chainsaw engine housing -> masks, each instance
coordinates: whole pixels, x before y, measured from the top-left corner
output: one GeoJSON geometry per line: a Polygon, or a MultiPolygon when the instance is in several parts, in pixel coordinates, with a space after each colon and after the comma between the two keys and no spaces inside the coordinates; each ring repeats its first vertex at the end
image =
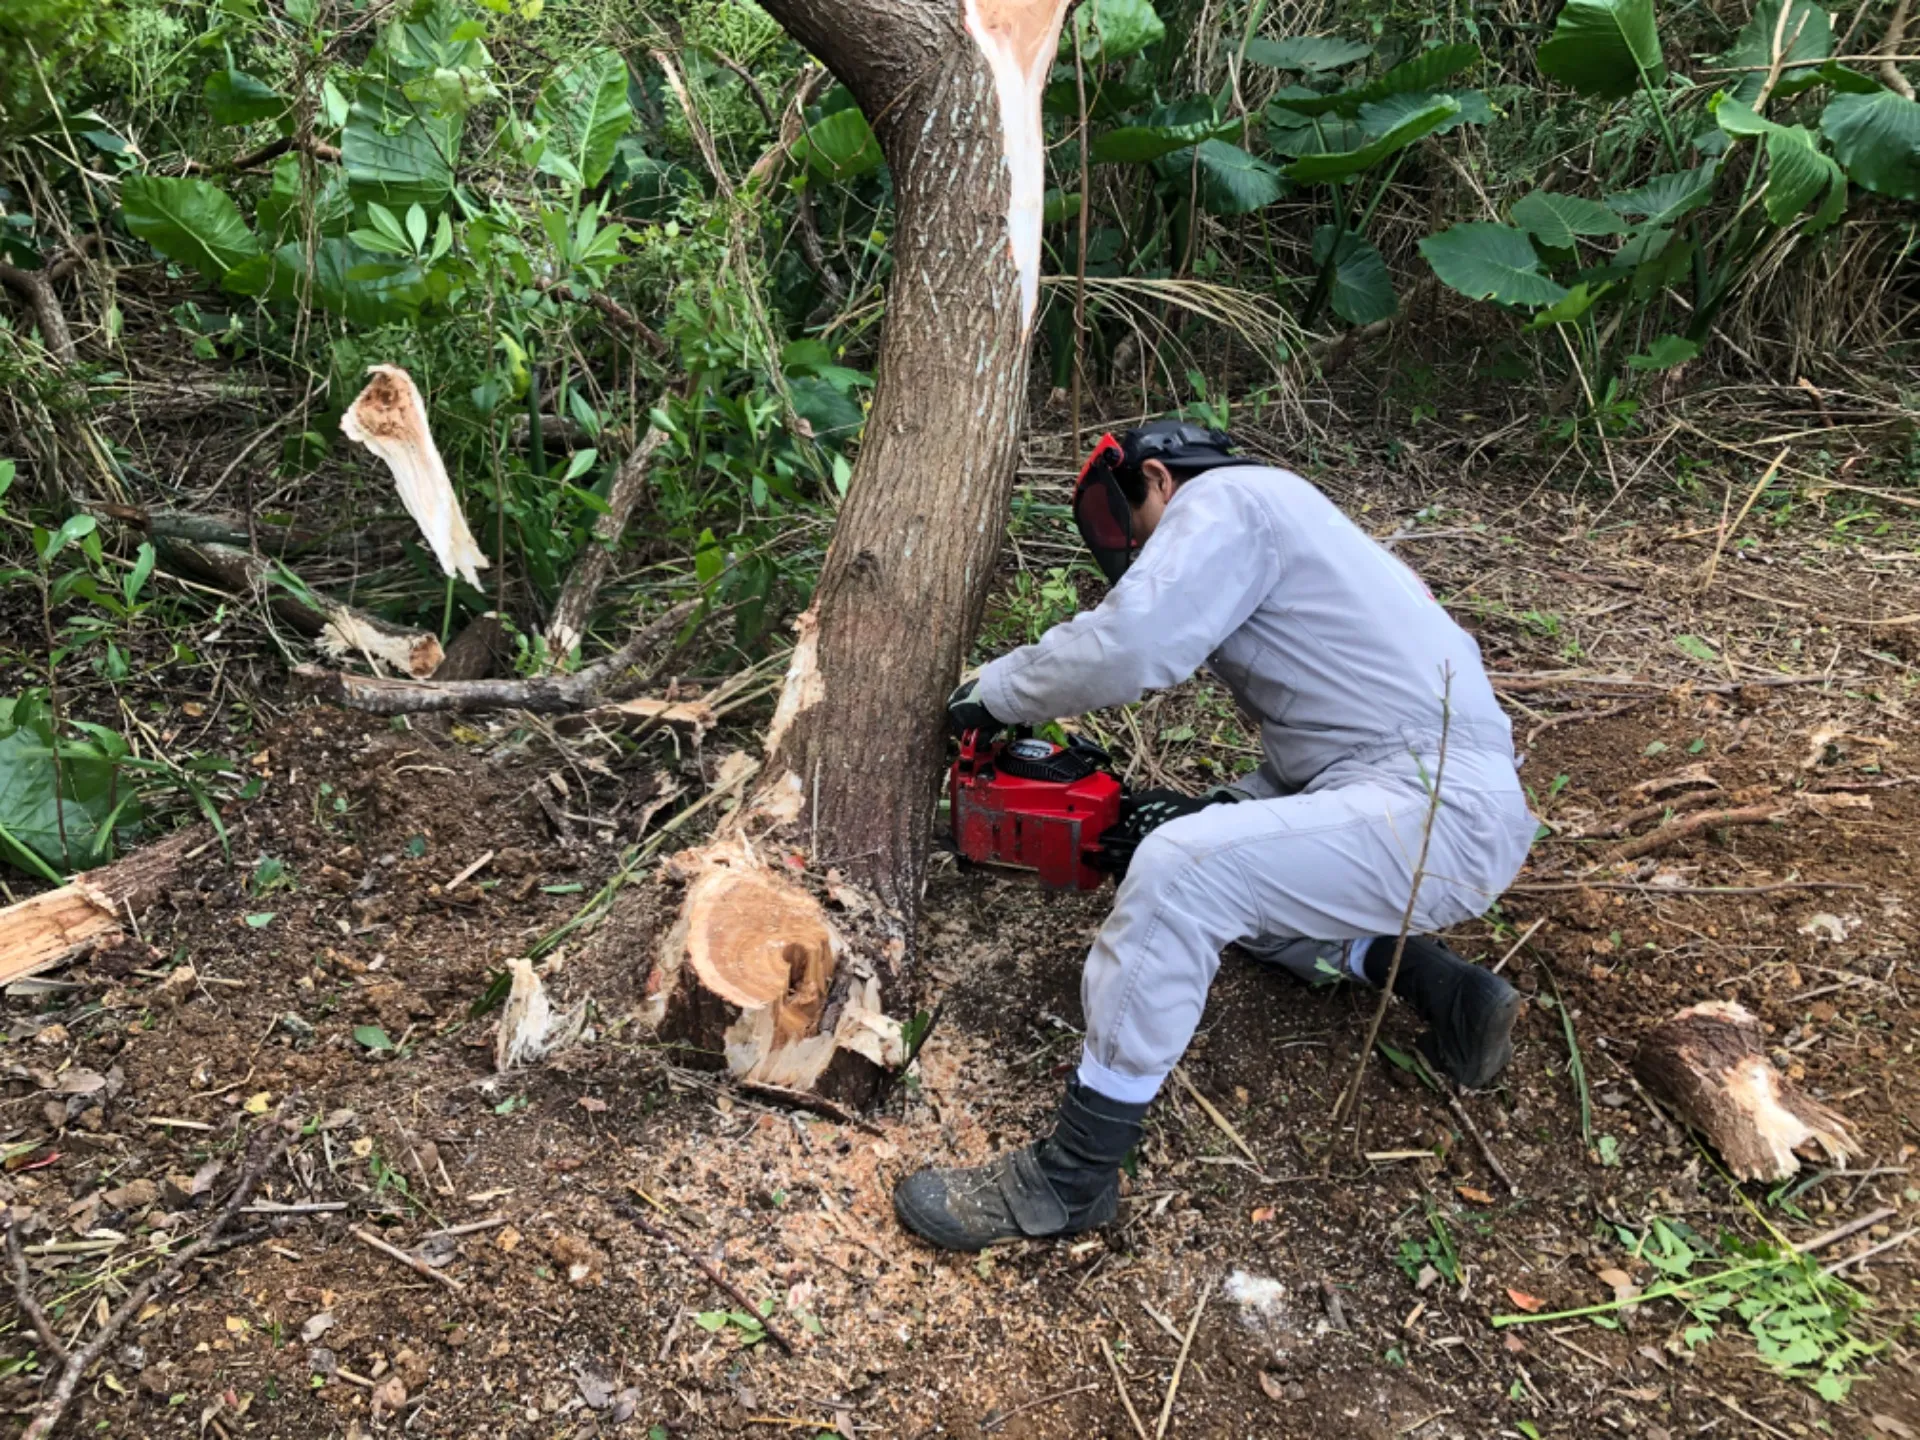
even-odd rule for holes
{"type": "Polygon", "coordinates": [[[954,842],[960,855],[970,861],[1033,870],[1047,889],[1093,890],[1105,882],[1106,875],[1087,862],[1098,851],[1100,836],[1119,819],[1123,785],[1105,766],[1106,755],[1090,745],[1062,747],[1040,739],[1003,740],[986,746],[976,731],[962,737],[960,755],[950,771],[949,796],[954,842]]]}

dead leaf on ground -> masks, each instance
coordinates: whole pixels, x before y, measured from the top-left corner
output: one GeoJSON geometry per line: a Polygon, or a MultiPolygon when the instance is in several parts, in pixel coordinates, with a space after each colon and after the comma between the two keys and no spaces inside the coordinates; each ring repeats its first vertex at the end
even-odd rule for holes
{"type": "Polygon", "coordinates": [[[1277,1402],[1285,1401],[1285,1385],[1269,1371],[1263,1370],[1258,1373],[1258,1380],[1261,1388],[1268,1398],[1277,1402]]]}
{"type": "Polygon", "coordinates": [[[592,1096],[581,1096],[577,1101],[578,1106],[587,1112],[596,1114],[605,1112],[610,1108],[607,1101],[592,1096]]]}
{"type": "Polygon", "coordinates": [[[1456,1193],[1469,1202],[1479,1205],[1490,1205],[1494,1204],[1494,1198],[1488,1191],[1471,1186],[1462,1184],[1456,1186],[1456,1193]]]}
{"type": "Polygon", "coordinates": [[[309,1318],[302,1327],[301,1334],[302,1341],[309,1344],[314,1343],[336,1325],[336,1317],[329,1311],[322,1311],[309,1318]]]}
{"type": "Polygon", "coordinates": [[[1529,1314],[1538,1313],[1544,1306],[1544,1301],[1532,1295],[1512,1287],[1508,1287],[1506,1292],[1513,1304],[1522,1311],[1529,1314]]]}
{"type": "Polygon", "coordinates": [[[1881,1413],[1871,1415],[1869,1422],[1873,1427],[1895,1440],[1920,1440],[1920,1431],[1893,1416],[1881,1413]]]}
{"type": "Polygon", "coordinates": [[[1254,1208],[1250,1214],[1250,1221],[1257,1224],[1270,1222],[1274,1220],[1276,1213],[1275,1206],[1260,1206],[1254,1208]]]}

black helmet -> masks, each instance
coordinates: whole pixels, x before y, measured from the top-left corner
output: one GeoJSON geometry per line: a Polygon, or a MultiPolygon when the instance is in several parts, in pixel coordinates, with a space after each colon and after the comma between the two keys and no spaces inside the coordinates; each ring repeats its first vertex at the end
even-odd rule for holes
{"type": "Polygon", "coordinates": [[[1076,485],[1073,507],[1077,526],[1094,559],[1110,583],[1116,582],[1128,567],[1137,547],[1132,536],[1132,507],[1145,501],[1146,481],[1142,468],[1145,460],[1158,460],[1173,471],[1191,473],[1229,463],[1241,463],[1234,453],[1234,442],[1228,434],[1170,417],[1113,435],[1103,434],[1083,466],[1076,485]]]}

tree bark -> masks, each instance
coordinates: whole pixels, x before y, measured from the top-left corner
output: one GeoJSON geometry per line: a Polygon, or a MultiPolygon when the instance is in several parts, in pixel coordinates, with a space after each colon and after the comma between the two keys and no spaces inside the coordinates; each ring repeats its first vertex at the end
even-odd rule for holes
{"type": "Polygon", "coordinates": [[[893,272],[873,403],[861,451],[810,611],[801,619],[794,657],[768,742],[764,787],[799,791],[809,809],[815,864],[837,863],[910,923],[920,892],[944,746],[942,700],[955,682],[984,604],[1002,537],[1025,400],[1038,271],[1040,187],[1045,183],[1038,97],[1055,52],[1065,0],[767,0],[766,8],[846,84],[873,125],[892,171],[897,205],[893,272]]]}

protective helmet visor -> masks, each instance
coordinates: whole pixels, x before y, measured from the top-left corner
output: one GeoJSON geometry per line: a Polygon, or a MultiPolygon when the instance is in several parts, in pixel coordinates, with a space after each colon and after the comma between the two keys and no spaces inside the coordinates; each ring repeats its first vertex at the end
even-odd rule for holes
{"type": "Polygon", "coordinates": [[[1110,584],[1118,581],[1129,566],[1135,550],[1131,508],[1112,468],[1124,459],[1120,442],[1110,435],[1103,435],[1080,472],[1073,501],[1073,509],[1077,528],[1093,559],[1110,584]]]}

